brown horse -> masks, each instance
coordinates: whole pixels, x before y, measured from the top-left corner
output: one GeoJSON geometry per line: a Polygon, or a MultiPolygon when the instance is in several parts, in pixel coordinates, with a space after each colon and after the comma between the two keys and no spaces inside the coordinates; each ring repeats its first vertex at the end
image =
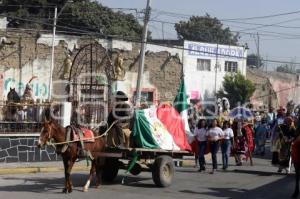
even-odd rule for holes
{"type": "MultiPolygon", "coordinates": [[[[105,141],[103,137],[96,139],[95,138],[95,142],[88,142],[84,144],[84,149],[90,151],[93,158],[89,176],[87,181],[83,189],[84,192],[88,191],[88,189],[94,173],[96,172],[97,182],[96,186],[98,187],[101,183],[103,166],[104,166],[104,158],[98,157],[97,152],[104,151],[105,145],[105,141]]],[[[71,171],[74,164],[77,158],[84,158],[79,156],[79,151],[81,150],[81,146],[79,142],[72,142],[74,143],[69,143],[67,149],[63,151],[60,150],[64,147],[61,145],[57,145],[57,153],[61,155],[63,160],[65,176],[65,188],[63,189],[63,193],[72,193],[72,182],[70,176],[71,171]]],[[[43,147],[48,142],[52,139],[57,143],[64,142],[66,141],[67,131],[68,129],[63,127],[54,121],[46,121],[43,125],[39,139],[38,143],[38,147],[43,147]]]]}

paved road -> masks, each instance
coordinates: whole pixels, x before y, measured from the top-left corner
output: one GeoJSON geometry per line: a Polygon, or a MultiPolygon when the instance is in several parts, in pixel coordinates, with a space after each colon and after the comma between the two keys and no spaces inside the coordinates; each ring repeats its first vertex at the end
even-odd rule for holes
{"type": "MultiPolygon", "coordinates": [[[[87,172],[82,172],[73,174],[74,189],[73,193],[66,195],[61,193],[63,186],[63,173],[46,173],[14,175],[8,175],[0,176],[0,198],[28,199],[43,198],[51,199],[54,198],[70,198],[74,199],[91,198],[108,198],[113,199],[117,198],[128,199],[139,198],[146,199],[155,198],[198,198],[209,199],[213,198],[244,199],[260,199],[289,198],[292,192],[293,186],[293,174],[288,176],[276,173],[276,168],[272,167],[269,160],[261,159],[254,159],[255,165],[252,167],[248,165],[240,167],[231,166],[228,172],[219,171],[212,176],[209,172],[203,173],[197,172],[195,168],[178,168],[175,177],[173,185],[168,188],[159,188],[155,187],[152,181],[150,173],[143,173],[137,177],[128,177],[126,185],[121,185],[121,175],[114,184],[103,185],[100,189],[91,188],[87,194],[81,191],[85,181],[87,172]]],[[[123,171],[119,172],[122,176],[123,171]]]]}

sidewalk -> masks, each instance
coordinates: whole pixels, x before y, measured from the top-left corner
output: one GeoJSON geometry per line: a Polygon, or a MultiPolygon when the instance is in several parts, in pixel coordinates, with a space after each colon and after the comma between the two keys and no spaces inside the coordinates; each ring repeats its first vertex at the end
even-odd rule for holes
{"type": "MultiPolygon", "coordinates": [[[[39,162],[5,163],[1,163],[0,166],[0,175],[13,174],[39,173],[60,172],[64,172],[63,163],[62,161],[54,161],[50,162],[39,162]]],[[[187,156],[182,159],[174,159],[174,162],[175,166],[180,167],[194,167],[195,165],[195,161],[193,156],[187,156]]],[[[266,158],[260,159],[262,158],[253,158],[254,164],[253,169],[259,167],[271,166],[270,165],[270,159],[265,157],[266,158]]],[[[90,169],[90,165],[88,168],[86,160],[81,160],[83,161],[76,162],[73,167],[72,171],[89,171],[90,169]]],[[[211,155],[209,154],[207,155],[206,156],[206,160],[208,164],[211,164],[211,155]]],[[[232,156],[230,159],[230,163],[232,166],[235,165],[234,159],[232,156]]],[[[221,155],[219,151],[218,156],[218,163],[221,164],[221,155]]],[[[250,163],[249,162],[245,164],[249,166],[250,163]]]]}
{"type": "MultiPolygon", "coordinates": [[[[37,173],[58,172],[63,172],[64,170],[62,161],[55,161],[51,162],[32,162],[12,163],[1,163],[0,166],[0,175],[11,174],[18,174],[33,173],[37,173]]],[[[87,167],[87,164],[85,160],[81,161],[74,164],[73,171],[89,171],[89,167],[87,167]]]]}
{"type": "MultiPolygon", "coordinates": [[[[0,166],[0,175],[12,174],[16,174],[37,173],[58,172],[62,172],[64,171],[63,162],[61,161],[54,161],[50,162],[29,162],[9,163],[1,163],[0,166]]],[[[86,160],[81,160],[83,161],[76,162],[73,167],[72,171],[89,171],[91,166],[87,166],[87,164],[86,160]]],[[[185,159],[180,161],[182,161],[182,162],[180,166],[184,166],[185,167],[194,166],[194,159],[185,159]]]]}

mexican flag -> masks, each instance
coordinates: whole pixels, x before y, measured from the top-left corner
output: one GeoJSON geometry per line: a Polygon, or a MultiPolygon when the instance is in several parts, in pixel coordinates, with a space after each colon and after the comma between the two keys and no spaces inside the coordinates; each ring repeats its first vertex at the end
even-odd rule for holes
{"type": "Polygon", "coordinates": [[[189,127],[188,120],[188,97],[186,93],[185,82],[184,84],[184,79],[182,78],[178,92],[174,101],[174,107],[180,115],[181,117],[182,122],[183,122],[186,135],[188,139],[188,142],[191,143],[194,141],[194,137],[189,127]]]}
{"type": "Polygon", "coordinates": [[[172,106],[168,105],[160,105],[162,106],[139,110],[135,110],[134,120],[134,124],[132,134],[133,139],[137,147],[146,148],[155,148],[167,150],[191,150],[190,146],[187,140],[183,123],[180,116],[176,110],[172,106]]]}

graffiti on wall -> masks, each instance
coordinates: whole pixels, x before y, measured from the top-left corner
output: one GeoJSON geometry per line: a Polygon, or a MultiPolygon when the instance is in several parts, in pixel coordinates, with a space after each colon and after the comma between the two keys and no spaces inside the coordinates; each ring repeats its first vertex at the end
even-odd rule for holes
{"type": "Polygon", "coordinates": [[[48,92],[49,86],[49,77],[50,79],[49,70],[49,63],[50,63],[48,59],[45,60],[37,58],[31,62],[26,63],[21,69],[12,67],[4,71],[3,86],[2,85],[3,90],[3,94],[5,98],[10,90],[10,88],[15,88],[19,95],[22,96],[24,92],[26,85],[30,79],[34,76],[38,77],[30,82],[30,85],[33,91],[34,98],[37,99],[47,99],[49,94],[48,92]]]}
{"type": "MultiPolygon", "coordinates": [[[[14,78],[8,77],[10,78],[5,78],[4,83],[4,91],[5,97],[11,88],[15,88],[19,95],[23,95],[26,85],[27,82],[21,82],[17,80],[14,78]]],[[[48,87],[46,83],[35,81],[33,81],[30,85],[33,91],[34,96],[37,98],[39,98],[44,99],[48,97],[48,87]]]]}

